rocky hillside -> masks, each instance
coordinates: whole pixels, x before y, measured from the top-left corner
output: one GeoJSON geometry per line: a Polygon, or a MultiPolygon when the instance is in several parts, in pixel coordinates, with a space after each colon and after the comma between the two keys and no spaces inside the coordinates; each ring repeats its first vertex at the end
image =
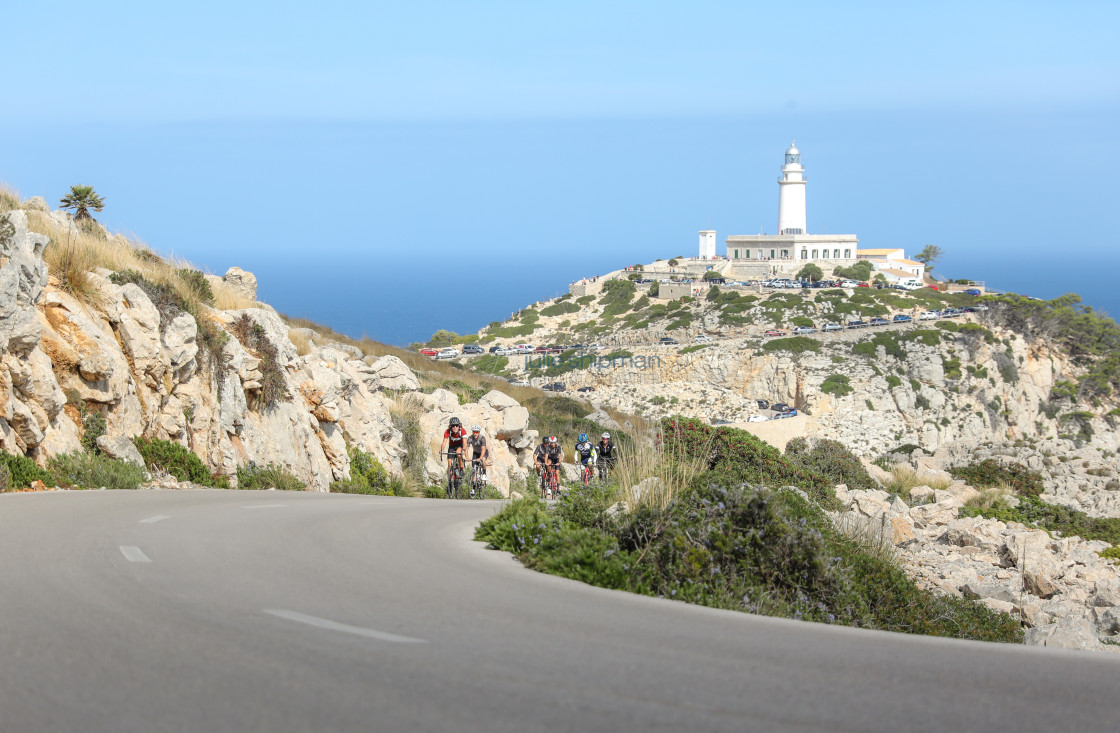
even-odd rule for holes
{"type": "Polygon", "coordinates": [[[551,364],[535,356],[473,356],[474,368],[543,383],[561,381],[569,392],[583,387],[597,404],[653,417],[680,414],[743,427],[780,446],[792,436],[815,435],[837,439],[862,457],[871,460],[901,445],[916,445],[946,461],[961,460],[983,448],[1028,463],[1047,474],[1051,499],[1097,515],[1120,515],[1120,479],[1114,459],[1120,450],[1115,392],[1116,369],[1109,362],[1117,324],[1078,309],[1073,299],[1044,303],[1013,298],[977,299],[965,294],[871,289],[772,291],[756,288],[699,287],[699,294],[667,300],[616,272],[594,295],[570,296],[534,305],[507,322],[492,324],[478,334],[482,344],[603,344],[593,360],[576,351],[553,355],[551,364]],[[826,323],[880,317],[890,320],[900,313],[912,321],[825,334],[818,330],[826,323]],[[761,423],[747,422],[752,416],[771,417],[757,406],[757,399],[789,403],[802,413],[797,417],[761,423]],[[934,320],[917,320],[922,311],[984,304],[985,310],[934,320]],[[795,326],[816,327],[819,332],[795,337],[790,333],[795,326]],[[785,337],[765,337],[767,329],[784,329],[785,337]],[[663,336],[677,339],[677,345],[658,345],[663,336]]]}
{"type": "Polygon", "coordinates": [[[279,466],[319,492],[350,476],[350,450],[368,452],[396,476],[412,468],[420,485],[440,481],[444,469],[434,456],[450,415],[481,424],[493,447],[492,483],[504,492],[525,475],[529,413],[507,394],[476,389],[472,401],[435,385],[428,376],[414,372],[399,358],[322,331],[293,328],[268,305],[256,302],[256,279],[237,267],[220,279],[160,258],[143,246],[108,233],[90,221],[78,227],[63,211],[50,212],[41,199],[21,202],[7,194],[0,198],[0,437],[0,449],[45,463],[49,457],[81,449],[89,414],[101,416],[107,438],[156,438],[181,443],[199,456],[212,473],[236,484],[239,465],[279,466]]]}

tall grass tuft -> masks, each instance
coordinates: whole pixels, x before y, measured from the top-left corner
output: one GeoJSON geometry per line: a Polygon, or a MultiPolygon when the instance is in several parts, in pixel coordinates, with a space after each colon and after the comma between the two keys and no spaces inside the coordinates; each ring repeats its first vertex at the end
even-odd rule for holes
{"type": "Polygon", "coordinates": [[[620,488],[619,497],[632,509],[643,507],[664,510],[685,490],[690,486],[695,478],[707,469],[706,451],[697,452],[686,450],[684,445],[673,435],[662,441],[656,433],[646,432],[637,436],[628,450],[620,453],[613,475],[620,488]]]}

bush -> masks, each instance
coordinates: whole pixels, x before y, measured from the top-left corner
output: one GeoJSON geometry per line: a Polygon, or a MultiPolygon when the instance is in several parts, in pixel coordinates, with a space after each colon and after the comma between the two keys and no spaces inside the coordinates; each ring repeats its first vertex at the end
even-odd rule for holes
{"type": "Polygon", "coordinates": [[[709,473],[665,509],[645,508],[605,524],[600,512],[592,509],[584,519],[561,512],[550,513],[535,499],[515,501],[478,527],[476,538],[517,555],[527,567],[607,587],[733,610],[864,627],[977,639],[1016,642],[1022,636],[1015,619],[993,612],[980,604],[921,591],[895,566],[836,531],[822,511],[792,491],[725,485],[709,473]]]}
{"type": "Polygon", "coordinates": [[[12,476],[11,472],[6,464],[0,462],[0,494],[11,490],[12,486],[12,476]]]}
{"type": "Polygon", "coordinates": [[[180,481],[187,481],[201,485],[216,488],[229,488],[228,480],[222,476],[213,476],[195,453],[179,443],[158,439],[147,439],[142,437],[135,440],[136,447],[143,458],[149,471],[166,473],[173,476],[180,481]]]}
{"type": "Polygon", "coordinates": [[[1043,478],[1039,472],[1031,470],[1019,463],[1003,463],[993,459],[986,459],[981,462],[950,468],[951,475],[964,481],[976,488],[990,488],[1004,486],[1011,487],[1020,497],[1038,497],[1044,490],[1043,478]]]}
{"type": "Polygon", "coordinates": [[[846,484],[849,489],[870,490],[877,489],[878,485],[867,472],[859,458],[845,446],[837,441],[828,439],[817,439],[810,443],[805,437],[797,437],[787,443],[785,457],[794,464],[809,472],[825,477],[833,484],[846,484]]]}
{"type": "Polygon", "coordinates": [[[820,388],[822,392],[840,397],[850,394],[853,390],[848,376],[840,374],[832,374],[824,380],[820,388]]]}
{"type": "Polygon", "coordinates": [[[349,493],[354,494],[411,496],[404,482],[393,478],[383,466],[373,455],[355,447],[349,447],[348,452],[350,459],[350,479],[332,483],[330,489],[331,493],[349,493]]]}
{"type": "Polygon", "coordinates": [[[248,465],[237,468],[238,488],[242,490],[259,490],[270,489],[294,491],[302,491],[307,487],[303,482],[280,466],[272,463],[262,466],[250,461],[248,465]]]}
{"type": "Polygon", "coordinates": [[[107,427],[107,423],[105,418],[100,412],[94,411],[89,412],[85,412],[82,419],[82,435],[80,441],[83,447],[88,451],[94,453],[101,452],[97,445],[97,439],[106,433],[107,427]]]}
{"type": "Polygon", "coordinates": [[[93,489],[102,487],[113,490],[137,490],[147,478],[145,468],[131,462],[113,459],[101,454],[83,451],[76,451],[55,456],[48,460],[48,469],[56,485],[76,488],[93,489]]]}
{"type": "Polygon", "coordinates": [[[574,303],[568,302],[558,302],[541,310],[540,314],[546,316],[556,316],[580,312],[582,310],[580,306],[574,303]]]}
{"type": "Polygon", "coordinates": [[[900,360],[906,359],[906,351],[892,334],[880,333],[875,335],[872,339],[856,344],[852,347],[852,354],[874,357],[876,355],[877,347],[883,347],[886,354],[900,360]]]}
{"type": "Polygon", "coordinates": [[[763,350],[768,352],[779,351],[786,351],[792,353],[799,354],[808,351],[818,352],[820,348],[820,342],[812,338],[800,336],[793,337],[773,339],[764,343],[763,350]]]}
{"type": "Polygon", "coordinates": [[[182,282],[185,288],[199,301],[209,306],[214,306],[215,299],[210,282],[202,272],[198,270],[187,268],[182,268],[177,271],[177,275],[182,282]]]}
{"type": "Polygon", "coordinates": [[[248,314],[242,314],[240,318],[232,324],[231,329],[241,345],[258,357],[260,362],[258,366],[262,376],[261,385],[254,401],[257,408],[265,407],[287,398],[287,391],[284,370],[278,361],[278,351],[275,345],[270,342],[263,327],[252,320],[248,314]]]}
{"type": "Polygon", "coordinates": [[[52,481],[52,477],[30,458],[22,455],[15,455],[0,451],[0,462],[9,472],[9,481],[7,490],[22,489],[28,488],[32,482],[38,480],[46,483],[52,481]]]}
{"type": "Polygon", "coordinates": [[[680,445],[686,456],[705,456],[708,462],[707,469],[736,482],[745,481],[775,486],[793,485],[803,490],[825,508],[836,508],[837,502],[831,483],[824,477],[804,469],[782,455],[777,449],[744,430],[720,426],[714,427],[690,418],[673,417],[662,420],[663,441],[680,445]]]}

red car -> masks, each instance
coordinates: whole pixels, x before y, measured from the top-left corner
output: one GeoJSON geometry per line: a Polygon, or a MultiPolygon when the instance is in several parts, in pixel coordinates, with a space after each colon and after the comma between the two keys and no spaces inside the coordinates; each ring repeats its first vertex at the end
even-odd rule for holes
{"type": "Polygon", "coordinates": [[[771,337],[779,336],[783,336],[788,335],[784,331],[773,329],[764,331],[764,336],[771,337]]]}
{"type": "Polygon", "coordinates": [[[866,288],[870,287],[868,283],[866,282],[862,282],[858,283],[857,287],[861,287],[866,288]]]}
{"type": "Polygon", "coordinates": [[[424,348],[418,352],[422,355],[431,356],[435,356],[439,353],[437,349],[429,348],[424,348]]]}

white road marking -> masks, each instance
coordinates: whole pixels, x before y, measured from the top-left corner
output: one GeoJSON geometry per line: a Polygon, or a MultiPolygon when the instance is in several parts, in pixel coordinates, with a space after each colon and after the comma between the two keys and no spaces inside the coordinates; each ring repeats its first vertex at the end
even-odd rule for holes
{"type": "Polygon", "coordinates": [[[119,548],[125,558],[132,562],[147,563],[151,562],[150,558],[137,546],[120,546],[119,548]]]}
{"type": "Polygon", "coordinates": [[[323,629],[341,632],[389,642],[402,643],[426,643],[423,639],[409,637],[341,623],[292,611],[263,609],[263,612],[277,617],[323,629]]]}
{"type": "Polygon", "coordinates": [[[247,509],[275,508],[285,507],[287,505],[281,504],[273,504],[271,505],[255,505],[243,506],[240,508],[247,509]]]}
{"type": "Polygon", "coordinates": [[[166,515],[156,515],[151,517],[141,520],[137,523],[148,524],[154,523],[171,518],[166,515]]]}

